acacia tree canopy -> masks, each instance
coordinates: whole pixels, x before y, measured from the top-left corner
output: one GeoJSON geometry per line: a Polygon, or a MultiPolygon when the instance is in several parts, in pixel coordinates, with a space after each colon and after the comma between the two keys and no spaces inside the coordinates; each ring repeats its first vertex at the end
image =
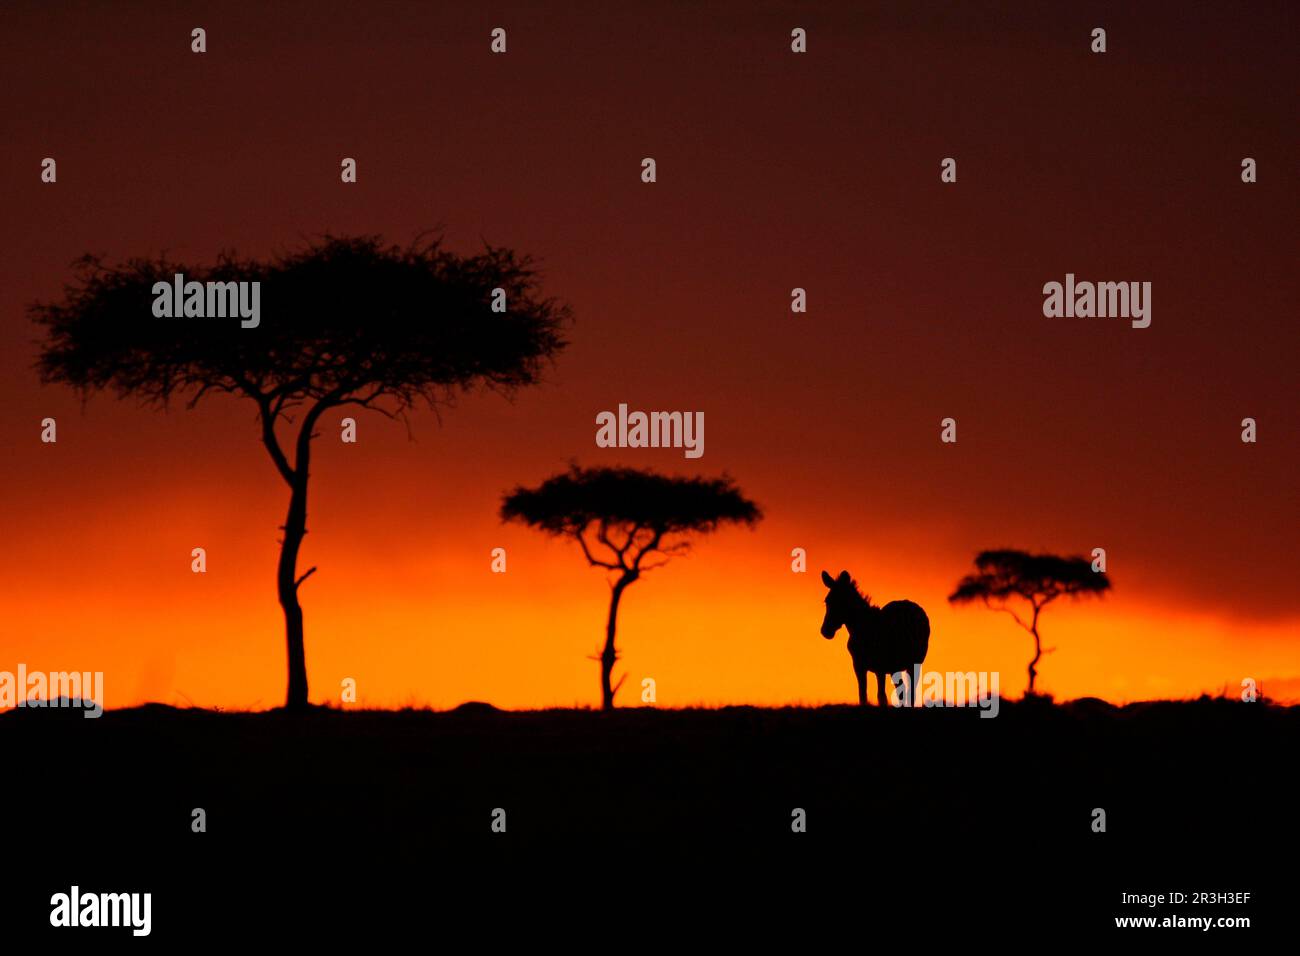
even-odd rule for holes
{"type": "Polygon", "coordinates": [[[132,260],[111,269],[98,257],[83,257],[61,303],[33,305],[32,318],[48,330],[37,367],[44,382],[62,382],[87,392],[106,388],[164,406],[173,395],[189,394],[191,405],[209,391],[242,392],[259,401],[270,418],[305,401],[368,405],[384,399],[392,412],[401,412],[422,399],[432,405],[473,384],[509,389],[538,381],[544,362],[563,347],[568,308],[537,294],[538,280],[529,260],[495,247],[465,258],[443,250],[439,239],[421,240],[407,247],[385,246],[377,237],[325,238],[301,250],[258,261],[223,253],[212,267],[183,264],[165,258],[132,260]],[[238,321],[204,318],[155,318],[152,309],[154,283],[171,282],[177,273],[195,282],[260,281],[263,320],[257,328],[241,328],[238,321]],[[505,290],[506,312],[493,312],[490,301],[495,288],[505,290]]]}
{"type": "Polygon", "coordinates": [[[725,522],[753,525],[762,518],[759,507],[744,497],[730,478],[678,477],[661,475],[650,470],[621,467],[582,468],[574,464],[569,471],[553,476],[534,489],[519,487],[505,497],[501,509],[502,521],[517,520],[554,535],[568,534],[577,538],[591,564],[612,569],[644,568],[636,562],[654,550],[668,554],[685,550],[689,543],[684,540],[666,543],[664,539],[678,533],[709,533],[725,522]],[[608,560],[595,558],[586,535],[591,533],[613,553],[608,560]]]}
{"type": "Polygon", "coordinates": [[[1017,550],[1003,549],[983,551],[975,557],[976,573],[965,576],[948,599],[955,603],[997,600],[1019,597],[1039,607],[1059,597],[1101,593],[1111,588],[1108,575],[1094,572],[1089,561],[1081,557],[1065,557],[1049,554],[1032,554],[1017,550]]]}

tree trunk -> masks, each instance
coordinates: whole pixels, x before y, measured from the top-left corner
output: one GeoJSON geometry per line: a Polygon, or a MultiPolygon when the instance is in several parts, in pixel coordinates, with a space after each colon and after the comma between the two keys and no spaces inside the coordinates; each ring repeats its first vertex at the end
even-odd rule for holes
{"type": "Polygon", "coordinates": [[[277,583],[279,602],[283,610],[286,625],[288,685],[285,707],[291,710],[305,709],[308,705],[308,688],[305,661],[303,613],[298,598],[297,560],[301,544],[306,532],[307,476],[304,469],[293,483],[277,572],[277,583]]]}
{"type": "Polygon", "coordinates": [[[1028,691],[1031,695],[1035,693],[1035,681],[1037,673],[1036,666],[1041,657],[1041,643],[1036,630],[1032,632],[1035,640],[1035,654],[1028,666],[1028,676],[1029,678],[1028,691]]]}
{"type": "Polygon", "coordinates": [[[607,625],[605,645],[600,658],[601,668],[602,710],[614,710],[614,695],[617,689],[611,685],[612,670],[617,657],[615,646],[616,620],[621,596],[625,588],[637,578],[637,572],[625,572],[613,586],[607,625]]]}
{"type": "Polygon", "coordinates": [[[1028,694],[1035,694],[1035,681],[1037,674],[1036,666],[1041,659],[1042,653],[1040,636],[1037,630],[1037,622],[1041,607],[1034,605],[1033,614],[1030,630],[1035,642],[1035,654],[1030,663],[1028,669],[1029,683],[1028,694]]]}
{"type": "Polygon", "coordinates": [[[344,392],[336,390],[316,403],[306,414],[297,435],[294,462],[290,464],[276,435],[275,424],[280,409],[268,395],[255,391],[260,404],[263,442],[279,472],[291,489],[289,507],[284,526],[277,572],[277,593],[286,621],[288,683],[285,708],[291,710],[302,710],[308,707],[308,686],[305,660],[303,612],[297,596],[298,587],[316,568],[312,568],[301,576],[297,576],[297,560],[306,529],[308,480],[313,430],[320,417],[328,408],[335,407],[344,392]]]}

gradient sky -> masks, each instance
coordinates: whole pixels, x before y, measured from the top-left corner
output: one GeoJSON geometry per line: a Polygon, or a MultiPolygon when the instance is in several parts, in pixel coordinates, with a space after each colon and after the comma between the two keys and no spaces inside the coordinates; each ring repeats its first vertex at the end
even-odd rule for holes
{"type": "Polygon", "coordinates": [[[0,436],[4,440],[0,668],[105,670],[107,702],[267,708],[283,701],[286,663],[273,574],[287,491],[259,442],[252,403],[221,397],[163,414],[37,382],[29,303],[56,298],[82,252],[209,261],[224,247],[260,256],[324,233],[377,233],[399,243],[440,225],[452,250],[472,253],[482,238],[540,258],[547,291],[574,307],[573,343],[544,384],[515,398],[471,395],[442,416],[414,414],[414,434],[378,415],[361,416],[358,445],[342,445],[331,413],[315,456],[304,566],[321,568],[302,589],[313,700],[331,701],[351,676],[363,704],[452,706],[470,698],[516,707],[598,703],[596,664],[609,590],[575,547],[496,520],[501,492],[581,461],[733,476],[768,515],[757,531],[725,530],[627,591],[619,635],[627,705],[642,677],[656,678],[660,705],[849,702],[856,694],[844,639],[822,641],[820,569],[849,569],[879,601],[909,596],[931,615],[931,669],[1000,670],[1005,694],[1022,692],[1031,641],[1008,617],[944,600],[983,547],[1108,553],[1112,595],[1045,612],[1041,690],[1122,700],[1216,692],[1251,676],[1280,696],[1300,697],[1297,567],[1297,357],[1296,12],[1292,5],[1076,4],[1065,12],[1029,4],[761,4],[384,4],[371,14],[352,4],[86,5],[9,4],[0,13],[0,195],[7,241],[0,262],[0,436]],[[594,415],[618,406],[705,412],[706,454],[597,449],[594,415]],[[1153,323],[1142,331],[1121,320],[1044,318],[1041,287],[1070,271],[1081,279],[1152,281],[1153,323]],[[808,29],[809,54],[788,52],[792,27],[808,29]],[[488,53],[492,27],[508,29],[509,53],[488,53]],[[1107,28],[1109,53],[1088,52],[1092,27],[1107,28]],[[358,159],[359,183],[339,182],[342,157],[358,159]],[[939,161],[957,158],[958,184],[940,184],[939,161]],[[509,572],[490,574],[491,548],[507,548],[509,572]],[[38,181],[43,157],[58,159],[58,184],[38,181]],[[939,443],[939,421],[957,419],[958,444],[939,443]],[[39,442],[44,416],[58,419],[58,444],[39,442]],[[809,574],[790,572],[793,547],[808,549],[809,574]],[[808,314],[789,311],[794,286],[808,289],[808,314]],[[1258,419],[1258,444],[1239,441],[1244,416],[1258,419]],[[208,574],[189,571],[194,546],[208,549],[208,574]],[[1239,181],[1244,156],[1258,160],[1259,183],[1239,181]],[[640,183],[640,160],[656,158],[659,182],[640,183]],[[208,30],[208,53],[189,52],[194,26],[208,30]]]}

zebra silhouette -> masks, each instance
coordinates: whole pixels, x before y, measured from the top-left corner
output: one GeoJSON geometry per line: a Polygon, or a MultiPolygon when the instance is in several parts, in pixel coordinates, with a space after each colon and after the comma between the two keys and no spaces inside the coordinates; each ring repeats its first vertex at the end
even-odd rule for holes
{"type": "MultiPolygon", "coordinates": [[[[858,686],[859,704],[866,707],[866,673],[871,672],[876,675],[878,705],[887,706],[886,675],[907,672],[912,706],[918,706],[919,698],[915,684],[917,668],[927,655],[930,630],[928,617],[920,606],[909,600],[893,601],[881,607],[874,607],[845,569],[836,579],[822,570],[822,580],[829,590],[825,600],[826,612],[820,632],[825,639],[832,639],[842,625],[849,633],[848,645],[858,686]]],[[[903,681],[900,675],[895,689],[901,694],[903,681]]]]}

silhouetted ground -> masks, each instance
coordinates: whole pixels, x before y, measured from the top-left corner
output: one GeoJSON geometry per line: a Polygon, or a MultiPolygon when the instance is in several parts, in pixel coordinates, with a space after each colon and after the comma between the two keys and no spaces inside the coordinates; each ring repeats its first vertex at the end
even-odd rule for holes
{"type": "Polygon", "coordinates": [[[216,713],[151,705],[89,720],[60,711],[14,711],[0,717],[6,855],[26,874],[21,891],[7,900],[24,922],[49,916],[48,895],[75,882],[114,890],[133,885],[152,890],[159,932],[221,913],[295,914],[293,919],[344,930],[373,925],[376,898],[394,920],[420,912],[444,921],[471,912],[567,914],[576,928],[601,917],[634,927],[691,916],[763,935],[770,920],[804,914],[807,924],[908,920],[913,933],[935,928],[929,919],[963,912],[983,940],[1001,927],[1055,929],[1067,935],[1114,928],[1113,917],[1153,911],[1120,905],[1120,892],[1250,891],[1246,908],[1181,907],[1185,915],[1264,914],[1296,852],[1295,790],[1278,775],[1295,766],[1300,709],[1205,699],[1113,707],[1094,700],[1061,705],[1003,702],[998,718],[982,720],[974,710],[759,709],[500,712],[480,704],[449,712],[216,713]],[[205,809],[207,833],[191,832],[192,809],[205,809]],[[494,808],[505,809],[506,834],[491,832],[494,808]],[[793,809],[806,811],[807,832],[791,832],[793,809]],[[1094,807],[1106,810],[1106,833],[1092,831],[1094,807]]]}

